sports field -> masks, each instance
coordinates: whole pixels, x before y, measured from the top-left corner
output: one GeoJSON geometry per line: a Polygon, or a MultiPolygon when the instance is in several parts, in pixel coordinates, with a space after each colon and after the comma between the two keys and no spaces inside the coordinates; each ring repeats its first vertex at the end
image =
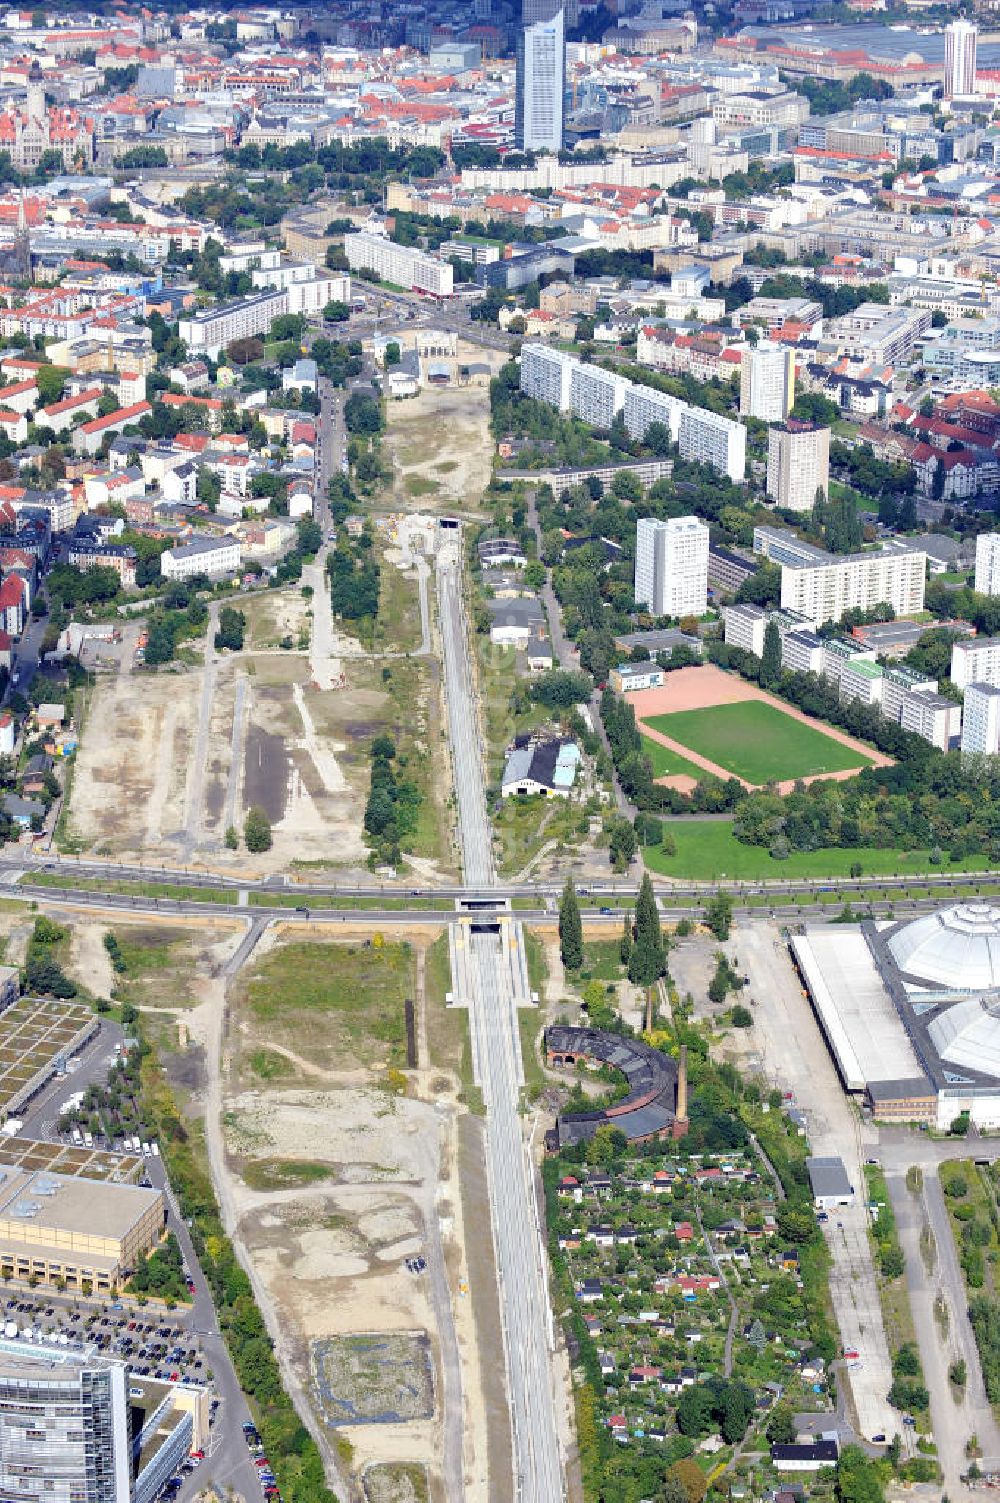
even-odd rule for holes
{"type": "Polygon", "coordinates": [[[651,762],[655,778],[670,776],[689,776],[696,782],[706,777],[706,770],[648,736],[642,736],[642,750],[651,762]]]}
{"type": "Polygon", "coordinates": [[[658,715],[644,722],[652,729],[752,785],[848,771],[869,765],[870,758],[832,738],[821,729],[794,718],[764,699],[745,701],[658,715]]]}

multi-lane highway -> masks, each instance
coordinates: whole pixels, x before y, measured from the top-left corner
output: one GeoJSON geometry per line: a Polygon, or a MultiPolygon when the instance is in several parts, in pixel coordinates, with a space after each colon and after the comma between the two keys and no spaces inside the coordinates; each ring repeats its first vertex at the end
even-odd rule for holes
{"type": "MultiPolygon", "coordinates": [[[[545,1249],[537,1216],[534,1171],[522,1131],[518,1107],[523,1075],[512,971],[498,947],[512,940],[507,930],[486,924],[471,936],[470,1032],[486,1113],[486,1158],[512,1436],[514,1495],[521,1503],[558,1503],[565,1493],[553,1387],[552,1324],[545,1249]]],[[[495,880],[491,830],[486,809],[482,746],[471,679],[461,589],[461,549],[457,544],[439,560],[438,587],[449,725],[465,880],[489,891],[495,880]]]]}

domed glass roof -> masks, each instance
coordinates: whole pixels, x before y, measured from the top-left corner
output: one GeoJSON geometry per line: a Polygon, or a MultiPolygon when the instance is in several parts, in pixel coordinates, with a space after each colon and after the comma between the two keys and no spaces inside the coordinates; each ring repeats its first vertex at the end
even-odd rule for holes
{"type": "Polygon", "coordinates": [[[1000,1022],[997,1015],[997,1008],[988,1004],[982,998],[971,998],[951,1005],[930,1023],[928,1032],[942,1060],[956,1067],[1000,1078],[1000,1022]]]}
{"type": "Polygon", "coordinates": [[[984,902],[955,905],[920,917],[900,928],[888,941],[888,947],[899,969],[929,986],[952,991],[981,992],[1000,989],[1000,909],[984,902]]]}

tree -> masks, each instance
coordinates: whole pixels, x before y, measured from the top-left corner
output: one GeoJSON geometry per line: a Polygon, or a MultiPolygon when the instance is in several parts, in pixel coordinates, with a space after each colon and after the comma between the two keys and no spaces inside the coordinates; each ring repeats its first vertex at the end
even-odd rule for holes
{"type": "Polygon", "coordinates": [[[559,918],[559,932],[561,957],[564,967],[569,970],[577,970],[582,966],[584,957],[582,925],[577,897],[571,879],[567,878],[560,903],[559,918]]]}
{"type": "Polygon", "coordinates": [[[726,892],[720,891],[705,908],[705,922],[715,937],[721,941],[729,939],[732,915],[732,897],[726,892]]]}
{"type": "Polygon", "coordinates": [[[259,853],[269,850],[272,844],[272,834],[270,821],[264,809],[259,806],[253,806],[248,812],[244,826],[244,839],[248,852],[259,853]]]}
{"type": "Polygon", "coordinates": [[[242,650],[246,624],[246,617],[244,613],[230,606],[224,606],[220,612],[219,627],[215,634],[214,644],[217,651],[225,649],[236,651],[242,650]]]}
{"type": "Polygon", "coordinates": [[[676,1480],[682,1484],[685,1503],[701,1503],[707,1490],[707,1480],[704,1472],[690,1456],[676,1461],[668,1473],[668,1480],[676,1480]]]}
{"type": "Polygon", "coordinates": [[[609,855],[615,872],[624,872],[634,858],[638,848],[637,838],[632,824],[622,816],[614,816],[609,822],[609,855]]]}
{"type": "Polygon", "coordinates": [[[769,689],[773,687],[779,682],[781,673],[781,639],[777,624],[772,620],[767,623],[765,630],[759,680],[762,688],[769,689]]]}
{"type": "Polygon", "coordinates": [[[391,341],[386,344],[384,352],[384,364],[387,369],[400,365],[401,360],[401,351],[398,341],[391,341]]]}
{"type": "Polygon", "coordinates": [[[627,914],[623,922],[623,929],[619,947],[620,957],[622,964],[627,966],[632,947],[632,940],[631,923],[627,914]]]}
{"type": "Polygon", "coordinates": [[[39,396],[39,406],[48,406],[60,399],[63,393],[66,378],[69,373],[67,368],[50,365],[43,365],[38,370],[35,378],[39,396]]]}

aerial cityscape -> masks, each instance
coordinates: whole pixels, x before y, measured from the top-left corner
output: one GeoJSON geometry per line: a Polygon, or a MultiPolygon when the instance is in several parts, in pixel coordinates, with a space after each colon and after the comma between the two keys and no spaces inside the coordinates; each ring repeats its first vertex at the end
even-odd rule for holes
{"type": "Polygon", "coordinates": [[[151,9],[59,3],[0,16],[0,1503],[967,1503],[1000,1484],[1000,24],[985,0],[492,0],[151,9]]]}

